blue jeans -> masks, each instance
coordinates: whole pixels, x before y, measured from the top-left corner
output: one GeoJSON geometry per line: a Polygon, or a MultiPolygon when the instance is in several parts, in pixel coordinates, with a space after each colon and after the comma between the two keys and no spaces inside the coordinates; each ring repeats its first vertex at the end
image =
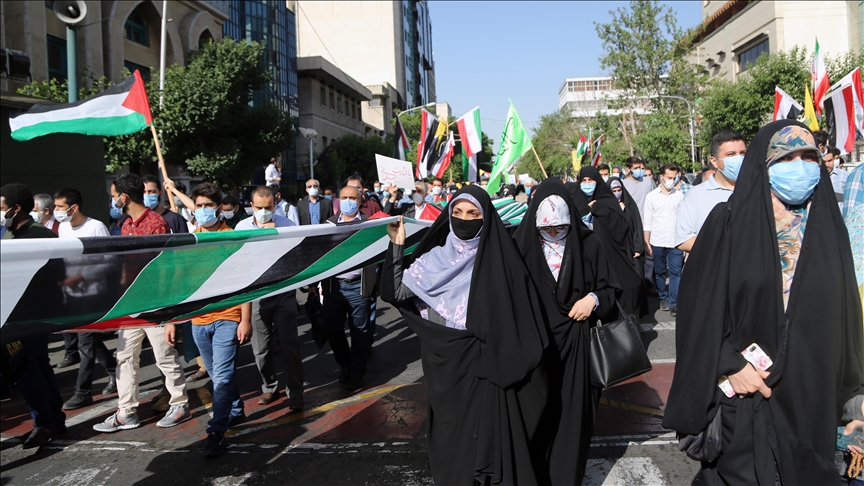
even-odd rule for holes
{"type": "MultiPolygon", "coordinates": [[[[44,427],[59,429],[65,427],[65,415],[62,410],[63,401],[49,358],[47,337],[41,336],[21,341],[22,346],[18,352],[13,354],[10,360],[11,373],[20,389],[30,410],[35,427],[44,427]]],[[[8,343],[12,348],[15,343],[8,343]]]]}
{"type": "Polygon", "coordinates": [[[213,416],[208,422],[207,433],[219,433],[224,434],[228,429],[228,422],[230,417],[240,416],[244,415],[244,406],[241,400],[236,381],[236,362],[239,346],[237,335],[238,322],[225,320],[217,320],[210,324],[204,325],[192,325],[192,334],[212,381],[214,391],[212,407],[213,416]]]}
{"type": "Polygon", "coordinates": [[[677,306],[677,300],[679,285],[683,263],[683,251],[673,248],[658,247],[652,245],[652,249],[654,262],[654,267],[653,271],[655,283],[660,300],[666,300],[671,308],[677,306]],[[667,277],[667,267],[668,269],[669,284],[667,289],[666,281],[667,277]]]}
{"type": "Polygon", "coordinates": [[[372,341],[372,330],[369,321],[370,301],[361,297],[361,279],[351,282],[343,282],[337,280],[329,294],[324,297],[322,312],[322,320],[335,358],[340,367],[349,370],[350,377],[364,377],[366,369],[366,362],[372,341]],[[351,342],[350,349],[344,330],[346,317],[350,328],[351,342]]]}

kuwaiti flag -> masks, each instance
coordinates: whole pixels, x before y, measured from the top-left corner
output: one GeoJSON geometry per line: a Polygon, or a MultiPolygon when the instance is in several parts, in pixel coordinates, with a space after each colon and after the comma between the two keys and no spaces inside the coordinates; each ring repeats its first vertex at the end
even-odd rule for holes
{"type": "Polygon", "coordinates": [[[803,106],[796,101],[789,95],[777,86],[775,88],[775,99],[773,116],[773,120],[790,119],[795,120],[799,117],[803,110],[803,106]]]}
{"type": "Polygon", "coordinates": [[[479,105],[457,120],[457,125],[461,141],[465,152],[469,158],[482,151],[482,141],[479,105]]]}
{"type": "Polygon", "coordinates": [[[144,129],[152,123],[152,117],[144,83],[137,69],[133,76],[101,93],[75,103],[56,105],[35,105],[26,112],[10,118],[11,136],[15,140],[24,141],[52,133],[75,133],[87,135],[114,136],[130,134],[144,129]]]}
{"type": "Polygon", "coordinates": [[[864,136],[864,93],[862,93],[862,82],[859,66],[831,88],[824,98],[825,118],[827,122],[830,142],[840,150],[842,154],[851,153],[857,140],[864,136]]]}
{"type": "Polygon", "coordinates": [[[824,95],[828,92],[830,84],[829,77],[826,64],[821,52],[817,37],[814,56],[811,62],[811,80],[813,88],[813,99],[817,113],[821,114],[821,110],[823,103],[824,95]]]}
{"type": "Polygon", "coordinates": [[[411,147],[406,133],[400,119],[397,116],[396,120],[395,135],[395,157],[402,161],[406,160],[406,151],[411,147]]]}

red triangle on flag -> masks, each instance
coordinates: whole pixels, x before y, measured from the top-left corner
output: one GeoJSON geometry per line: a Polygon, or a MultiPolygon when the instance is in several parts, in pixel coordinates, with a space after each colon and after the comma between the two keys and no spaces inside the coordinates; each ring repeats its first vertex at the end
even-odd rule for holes
{"type": "Polygon", "coordinates": [[[135,82],[131,88],[121,106],[129,109],[144,115],[147,125],[152,124],[152,116],[144,82],[139,71],[137,69],[134,74],[135,78],[135,82]]]}

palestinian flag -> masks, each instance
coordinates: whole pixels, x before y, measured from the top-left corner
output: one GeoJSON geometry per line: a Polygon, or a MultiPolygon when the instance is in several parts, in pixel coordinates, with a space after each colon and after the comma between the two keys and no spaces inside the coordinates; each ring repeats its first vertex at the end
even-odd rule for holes
{"type": "Polygon", "coordinates": [[[51,105],[35,105],[25,113],[10,117],[11,137],[19,141],[24,141],[52,133],[73,133],[100,136],[115,136],[131,134],[147,128],[152,122],[152,117],[144,83],[138,70],[123,82],[85,100],[69,104],[51,105]]]}
{"type": "Polygon", "coordinates": [[[406,151],[410,149],[410,144],[406,133],[399,117],[397,116],[396,120],[395,135],[395,152],[394,157],[400,160],[406,160],[406,151]]]}
{"type": "Polygon", "coordinates": [[[599,164],[600,166],[602,156],[600,152],[600,147],[604,140],[605,134],[601,134],[601,135],[594,143],[592,148],[593,153],[592,166],[596,168],[599,164]]]}
{"type": "Polygon", "coordinates": [[[576,149],[573,154],[573,159],[572,163],[574,172],[578,172],[581,168],[581,164],[584,157],[588,149],[588,142],[584,135],[580,133],[579,137],[579,141],[576,149]]]}
{"type": "Polygon", "coordinates": [[[813,99],[815,106],[815,111],[821,115],[824,95],[828,92],[830,83],[826,65],[819,46],[817,37],[814,56],[811,62],[811,80],[813,88],[813,99]]]}
{"type": "Polygon", "coordinates": [[[434,204],[426,202],[422,207],[420,213],[415,215],[417,220],[428,221],[435,221],[442,211],[442,209],[434,204]]]}
{"type": "Polygon", "coordinates": [[[803,106],[796,101],[778,86],[775,86],[775,97],[773,117],[773,121],[784,119],[788,119],[797,120],[803,111],[803,106]]]}
{"type": "Polygon", "coordinates": [[[464,144],[460,144],[462,151],[463,169],[462,173],[464,182],[471,182],[473,183],[478,181],[478,170],[477,155],[475,154],[469,158],[465,152],[464,144]]]}

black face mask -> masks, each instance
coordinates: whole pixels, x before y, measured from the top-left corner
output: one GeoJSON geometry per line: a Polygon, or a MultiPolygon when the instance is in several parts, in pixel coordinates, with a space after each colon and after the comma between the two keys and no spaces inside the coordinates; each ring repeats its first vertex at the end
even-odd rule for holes
{"type": "Polygon", "coordinates": [[[453,217],[451,220],[452,229],[455,236],[461,240],[466,241],[475,238],[479,233],[483,225],[483,219],[464,220],[459,218],[453,217]]]}

